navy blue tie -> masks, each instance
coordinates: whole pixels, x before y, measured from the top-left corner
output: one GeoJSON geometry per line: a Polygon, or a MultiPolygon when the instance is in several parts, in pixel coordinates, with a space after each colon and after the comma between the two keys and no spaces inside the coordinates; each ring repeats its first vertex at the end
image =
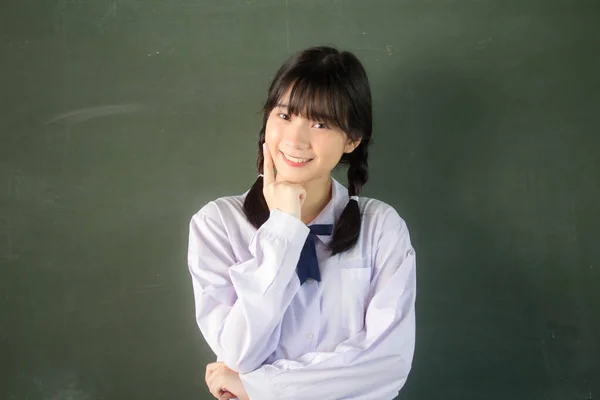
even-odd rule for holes
{"type": "Polygon", "coordinates": [[[309,226],[310,231],[304,244],[297,266],[297,273],[301,286],[309,277],[319,282],[321,279],[318,262],[315,245],[315,239],[316,235],[331,235],[333,230],[333,224],[321,224],[319,225],[313,225],[309,226]]]}

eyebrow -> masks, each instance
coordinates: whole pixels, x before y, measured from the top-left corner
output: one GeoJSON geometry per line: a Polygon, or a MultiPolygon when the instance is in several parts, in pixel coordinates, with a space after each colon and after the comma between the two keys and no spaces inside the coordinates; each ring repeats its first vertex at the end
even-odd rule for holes
{"type": "MultiPolygon", "coordinates": [[[[274,108],[279,108],[286,109],[286,111],[289,107],[289,105],[284,103],[277,103],[274,108]]],[[[320,118],[323,119],[328,119],[324,117],[325,118],[320,118]]]]}

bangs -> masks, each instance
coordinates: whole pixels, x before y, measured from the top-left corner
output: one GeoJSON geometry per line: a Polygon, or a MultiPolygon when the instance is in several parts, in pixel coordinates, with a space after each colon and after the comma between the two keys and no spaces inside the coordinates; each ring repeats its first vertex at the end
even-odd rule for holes
{"type": "Polygon", "coordinates": [[[305,76],[299,77],[290,82],[280,81],[271,92],[264,111],[270,113],[276,106],[287,106],[287,113],[291,115],[297,115],[313,121],[325,123],[332,128],[337,128],[348,134],[350,132],[348,120],[348,106],[350,99],[340,80],[336,80],[334,76],[323,75],[309,77],[305,76]],[[289,92],[289,98],[285,97],[289,92]]]}
{"type": "MultiPolygon", "coordinates": [[[[352,53],[339,51],[332,47],[323,46],[310,48],[297,53],[283,64],[277,72],[269,88],[267,99],[263,108],[263,126],[261,136],[263,141],[268,118],[274,108],[281,105],[287,108],[286,114],[299,116],[313,121],[327,124],[330,128],[342,130],[351,140],[363,139],[362,144],[370,140],[372,129],[372,118],[371,95],[367,75],[359,60],[352,53]]],[[[348,157],[344,155],[342,160],[348,157]]]]}

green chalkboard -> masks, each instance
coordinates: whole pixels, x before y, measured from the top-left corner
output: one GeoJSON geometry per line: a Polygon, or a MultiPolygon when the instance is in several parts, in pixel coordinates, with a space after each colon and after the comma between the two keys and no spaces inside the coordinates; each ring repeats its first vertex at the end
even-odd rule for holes
{"type": "Polygon", "coordinates": [[[0,6],[0,400],[211,399],[204,383],[204,365],[215,360],[195,324],[191,283],[186,262],[189,217],[215,197],[245,192],[255,179],[255,148],[267,86],[279,65],[295,51],[315,44],[332,44],[355,53],[363,61],[372,82],[375,122],[370,175],[364,194],[391,203],[408,223],[418,256],[417,346],[412,372],[399,398],[456,400],[479,399],[569,400],[597,398],[600,390],[600,4],[592,1],[530,0],[477,1],[457,0],[288,0],[152,1],[130,0],[23,0],[0,6]]]}

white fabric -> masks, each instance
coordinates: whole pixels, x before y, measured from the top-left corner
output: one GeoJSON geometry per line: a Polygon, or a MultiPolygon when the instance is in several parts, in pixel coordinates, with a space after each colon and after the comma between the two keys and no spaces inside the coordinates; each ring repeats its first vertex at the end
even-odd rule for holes
{"type": "MultiPolygon", "coordinates": [[[[392,207],[379,200],[360,197],[362,220],[358,243],[349,251],[330,257],[325,247],[331,240],[331,236],[318,236],[316,243],[322,282],[309,280],[301,287],[295,269],[309,228],[297,218],[278,210],[271,211],[269,218],[257,231],[245,218],[242,205],[246,194],[220,198],[205,205],[191,218],[188,260],[194,291],[197,323],[205,339],[219,360],[238,372],[251,400],[291,399],[298,400],[356,400],[393,399],[406,381],[412,362],[415,340],[415,308],[416,285],[415,254],[405,222],[392,207]]],[[[332,200],[311,224],[333,224],[348,202],[347,189],[333,179],[332,200]]]]}

